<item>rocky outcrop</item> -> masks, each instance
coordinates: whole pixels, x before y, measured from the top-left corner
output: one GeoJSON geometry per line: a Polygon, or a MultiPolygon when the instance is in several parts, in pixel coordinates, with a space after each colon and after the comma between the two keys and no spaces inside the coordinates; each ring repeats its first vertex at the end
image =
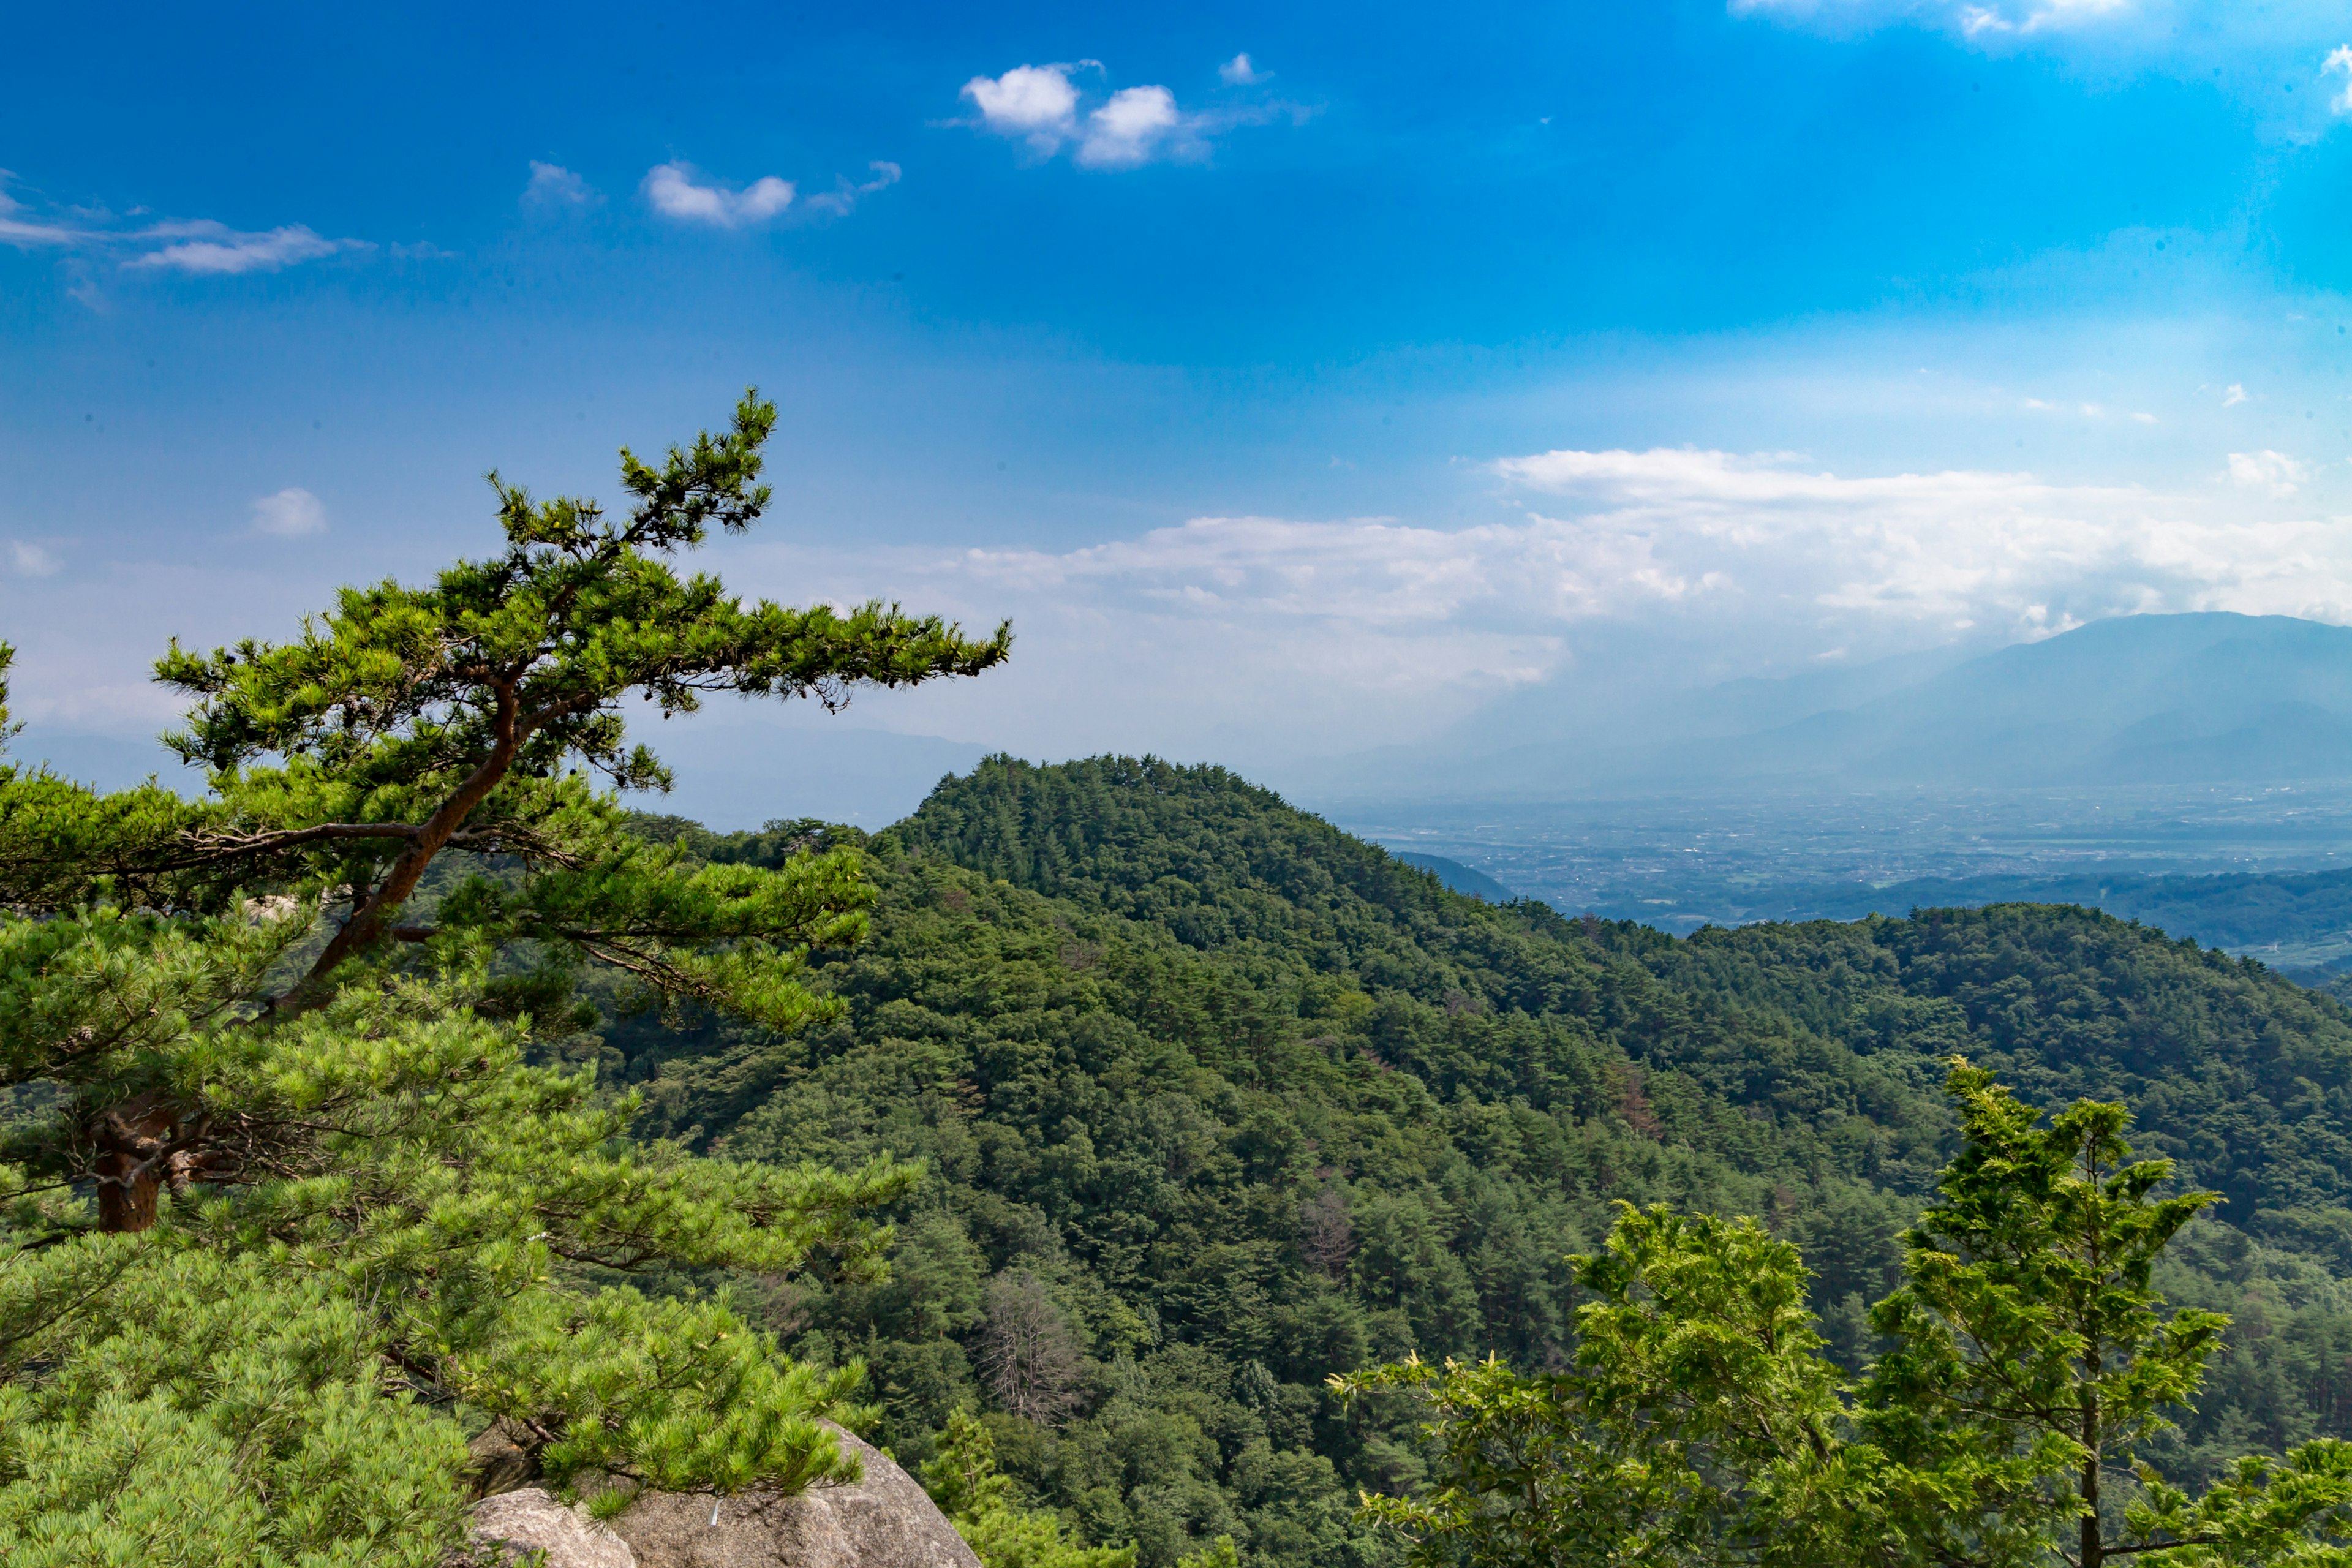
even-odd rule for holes
{"type": "Polygon", "coordinates": [[[490,1496],[476,1506],[470,1536],[474,1563],[500,1565],[530,1561],[530,1552],[538,1552],[543,1568],[636,1568],[636,1560],[628,1544],[609,1529],[591,1519],[583,1508],[564,1506],[541,1489],[529,1488],[490,1496]]]}
{"type": "Polygon", "coordinates": [[[657,1493],[641,1497],[614,1525],[634,1552],[638,1568],[981,1568],[980,1561],[916,1480],[881,1452],[836,1427],[841,1445],[862,1462],[863,1479],[856,1484],[817,1487],[786,1498],[753,1492],[725,1500],[657,1493]]]}
{"type": "Polygon", "coordinates": [[[498,1542],[544,1552],[544,1568],[981,1568],[980,1561],[915,1479],[877,1449],[836,1426],[841,1447],[861,1461],[864,1478],[855,1484],[815,1487],[791,1496],[754,1492],[727,1499],[654,1492],[642,1495],[608,1527],[593,1521],[583,1508],[565,1508],[539,1488],[499,1493],[477,1505],[473,1532],[478,1560],[493,1560],[498,1542]]]}

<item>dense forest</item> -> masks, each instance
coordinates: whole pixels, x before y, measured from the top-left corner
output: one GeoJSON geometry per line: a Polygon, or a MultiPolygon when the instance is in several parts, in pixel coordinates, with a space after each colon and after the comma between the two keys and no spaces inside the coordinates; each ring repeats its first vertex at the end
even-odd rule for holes
{"type": "Polygon", "coordinates": [[[869,1432],[917,1472],[988,1568],[1488,1568],[1586,1563],[2011,1565],[2316,1562],[2352,1552],[2351,1013],[2260,964],[2083,908],[2024,903],[1691,935],[1471,896],[1219,769],[1108,757],[1047,768],[992,758],[878,836],[803,820],[728,836],[622,805],[670,778],[625,716],[692,712],[709,692],[818,700],[985,672],[1011,641],[882,605],[800,609],[735,595],[682,555],[759,519],[774,407],[747,392],[726,428],[620,466],[625,510],[493,482],[503,544],[420,584],[345,588],[290,641],[163,653],[155,676],[187,704],[168,745],[206,772],[206,792],[100,791],[0,751],[0,1557],[13,1563],[452,1567],[486,1498],[531,1486],[625,1528],[646,1495],[791,1494],[855,1470],[827,1420],[869,1432]]]}
{"type": "Polygon", "coordinates": [[[1754,1216],[1801,1247],[1832,1354],[1858,1368],[1875,1349],[1864,1307],[1896,1284],[1899,1239],[1956,1147],[1943,1060],[1964,1054],[2038,1104],[2121,1098],[2137,1112],[2136,1142],[2223,1197],[2158,1267],[2166,1295],[2235,1320],[2196,1406],[2157,1447],[2176,1477],[2209,1478],[2229,1457],[2352,1430],[2352,1015],[2257,964],[2080,908],[2019,905],[1665,937],[1646,928],[1474,900],[1222,770],[1110,757],[1044,768],[1000,758],[941,784],[912,817],[873,837],[806,821],[724,837],[666,817],[638,826],[712,863],[780,866],[803,848],[859,847],[878,893],[866,942],[814,957],[814,983],[848,1004],[843,1017],[788,1040],[738,1024],[631,1018],[564,1046],[646,1092],[640,1128],[739,1161],[853,1166],[881,1153],[919,1160],[925,1174],[898,1206],[893,1276],[880,1286],[807,1272],[730,1282],[799,1356],[868,1363],[882,1412],[876,1436],[910,1465],[930,1458],[958,1409],[982,1410],[1005,1473],[1094,1542],[1135,1542],[1150,1568],[1228,1535],[1251,1564],[1372,1562],[1391,1549],[1354,1517],[1358,1492],[1412,1489],[1427,1463],[1402,1404],[1342,1406],[1325,1379],[1378,1360],[1493,1351],[1527,1368],[1560,1363],[1579,1293],[1566,1258],[1601,1244],[1622,1201],[1754,1216]]]}

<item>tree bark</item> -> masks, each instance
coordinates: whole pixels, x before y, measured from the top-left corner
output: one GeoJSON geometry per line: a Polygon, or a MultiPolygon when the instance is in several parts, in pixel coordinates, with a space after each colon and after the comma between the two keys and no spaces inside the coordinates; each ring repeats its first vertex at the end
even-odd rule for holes
{"type": "MultiPolygon", "coordinates": [[[[269,1012],[281,1019],[310,1009],[327,995],[322,980],[344,962],[391,932],[389,920],[414,890],[431,861],[507,774],[528,731],[517,711],[511,681],[499,688],[496,738],[490,753],[415,832],[380,885],[361,902],[299,984],[270,1004],[269,1012]]],[[[101,1231],[139,1232],[153,1226],[167,1162],[176,1162],[187,1173],[200,1171],[205,1163],[201,1151],[171,1152],[169,1145],[179,1135],[186,1110],[151,1091],[100,1114],[92,1128],[101,1231]]]]}
{"type": "Polygon", "coordinates": [[[150,1091],[100,1114],[91,1128],[99,1152],[91,1166],[97,1184],[101,1229],[108,1232],[141,1232],[154,1225],[168,1145],[178,1128],[178,1110],[158,1094],[150,1091]]]}
{"type": "Polygon", "coordinates": [[[2080,1522],[2080,1568],[2102,1568],[2105,1555],[2100,1510],[2100,1437],[2097,1397],[2095,1392],[2086,1392],[2083,1401],[2081,1441],[2089,1452],[2082,1468],[2081,1495],[2085,1510],[2080,1522]]]}

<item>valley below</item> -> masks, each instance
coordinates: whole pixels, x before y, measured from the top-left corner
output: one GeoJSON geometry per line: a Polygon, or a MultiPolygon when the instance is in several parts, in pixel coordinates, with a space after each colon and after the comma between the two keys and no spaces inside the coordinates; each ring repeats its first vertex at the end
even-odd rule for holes
{"type": "Polygon", "coordinates": [[[1342,801],[1323,809],[1339,826],[1395,850],[1446,858],[1565,912],[1634,920],[1671,933],[1763,921],[1850,920],[1927,907],[2014,901],[2077,903],[2153,922],[2282,967],[2317,967],[2352,956],[2352,782],[2322,780],[2256,784],[2182,784],[1995,790],[1822,790],[1562,800],[1540,804],[1342,801]]]}

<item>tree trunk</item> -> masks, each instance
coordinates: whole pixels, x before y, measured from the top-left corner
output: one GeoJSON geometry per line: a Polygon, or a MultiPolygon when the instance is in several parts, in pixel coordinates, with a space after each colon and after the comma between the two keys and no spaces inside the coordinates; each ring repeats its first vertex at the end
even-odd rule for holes
{"type": "Polygon", "coordinates": [[[98,1152],[90,1169],[97,1181],[101,1230],[109,1232],[141,1232],[154,1225],[167,1144],[178,1127],[177,1109],[155,1092],[138,1096],[100,1115],[91,1130],[98,1152]]]}
{"type": "Polygon", "coordinates": [[[2102,1568],[2105,1554],[2101,1519],[2099,1515],[2100,1453],[2097,1407],[2095,1395],[2086,1395],[2084,1407],[2082,1441],[2090,1453],[2082,1468],[2081,1497],[2085,1509],[2080,1523],[2079,1568],[2102,1568]]]}

